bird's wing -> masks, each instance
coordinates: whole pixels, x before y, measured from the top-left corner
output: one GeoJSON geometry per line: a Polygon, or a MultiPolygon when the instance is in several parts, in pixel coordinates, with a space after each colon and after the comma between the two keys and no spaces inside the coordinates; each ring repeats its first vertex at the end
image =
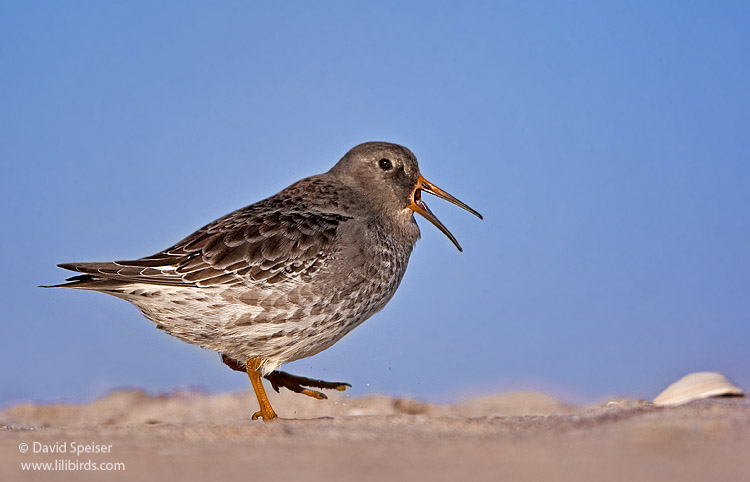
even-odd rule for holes
{"type": "Polygon", "coordinates": [[[135,260],[106,263],[71,263],[58,266],[86,274],[70,278],[72,282],[107,280],[178,286],[215,286],[248,283],[274,284],[292,278],[310,276],[320,268],[324,258],[332,252],[341,224],[350,218],[339,214],[285,209],[268,209],[259,203],[234,212],[209,224],[173,246],[152,256],[135,260]]]}

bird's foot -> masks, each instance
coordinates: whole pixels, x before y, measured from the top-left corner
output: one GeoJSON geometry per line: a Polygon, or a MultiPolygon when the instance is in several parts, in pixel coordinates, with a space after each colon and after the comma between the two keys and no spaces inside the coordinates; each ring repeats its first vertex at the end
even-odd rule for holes
{"type": "Polygon", "coordinates": [[[282,371],[276,370],[265,376],[277,393],[279,392],[279,387],[284,387],[296,393],[300,393],[318,399],[328,399],[324,393],[305,387],[311,387],[325,389],[332,389],[340,391],[344,391],[347,387],[351,387],[350,383],[340,382],[329,382],[321,380],[311,379],[306,377],[296,376],[282,371]]]}
{"type": "Polygon", "coordinates": [[[252,418],[253,421],[260,419],[265,422],[278,419],[278,417],[275,412],[274,413],[272,409],[270,414],[268,413],[264,414],[262,410],[253,413],[252,418]]]}

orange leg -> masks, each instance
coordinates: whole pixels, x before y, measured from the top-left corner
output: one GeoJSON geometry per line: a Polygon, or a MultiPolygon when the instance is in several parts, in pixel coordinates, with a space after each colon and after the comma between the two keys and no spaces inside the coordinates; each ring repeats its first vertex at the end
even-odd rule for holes
{"type": "Polygon", "coordinates": [[[260,417],[265,422],[275,419],[277,416],[272,407],[268,399],[261,380],[260,372],[261,358],[259,357],[249,358],[246,364],[247,373],[251,381],[260,407],[260,411],[256,412],[252,415],[252,420],[256,420],[260,417]]]}
{"type": "Polygon", "coordinates": [[[318,399],[327,399],[326,395],[322,393],[305,387],[313,387],[327,389],[334,389],[339,391],[343,391],[352,385],[344,382],[329,382],[293,375],[283,371],[275,370],[264,377],[270,381],[273,388],[276,392],[279,392],[279,387],[284,387],[294,392],[299,393],[318,399]]]}
{"type": "MultiPolygon", "coordinates": [[[[274,390],[278,393],[280,387],[286,388],[296,393],[300,393],[318,399],[327,399],[326,395],[320,392],[304,387],[313,387],[327,389],[334,389],[340,391],[344,391],[347,387],[351,387],[350,383],[340,382],[330,382],[297,376],[279,370],[276,370],[264,376],[271,384],[274,390]]],[[[246,365],[238,362],[222,354],[221,357],[223,363],[233,370],[245,373],[247,372],[246,365]]]]}

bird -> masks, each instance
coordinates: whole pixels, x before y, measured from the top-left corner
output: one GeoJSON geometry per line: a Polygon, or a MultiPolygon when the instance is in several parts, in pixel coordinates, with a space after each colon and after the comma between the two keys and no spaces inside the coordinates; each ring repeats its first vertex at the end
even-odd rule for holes
{"type": "Polygon", "coordinates": [[[280,386],[321,400],[327,396],[313,388],[344,390],[351,384],[311,379],[277,370],[282,364],[308,357],[325,350],[384,307],[397,291],[420,233],[414,214],[420,214],[439,229],[462,252],[459,242],[426,205],[421,195],[426,192],[456,205],[482,219],[483,215],[422,177],[416,156],[404,146],[386,142],[367,142],[351,148],[329,171],[300,180],[272,196],[230,213],[210,223],[170,247],[151,256],[126,261],[62,263],[58,267],[81,273],[49,288],[61,287],[102,292],[131,302],[161,330],[188,343],[218,352],[226,366],[248,374],[260,408],[251,418],[269,421],[277,418],[262,383],[264,377],[278,393],[280,386]]]}

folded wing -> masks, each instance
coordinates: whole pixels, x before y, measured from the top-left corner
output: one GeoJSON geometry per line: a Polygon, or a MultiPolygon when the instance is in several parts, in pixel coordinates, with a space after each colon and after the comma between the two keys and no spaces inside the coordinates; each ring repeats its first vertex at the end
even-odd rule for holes
{"type": "Polygon", "coordinates": [[[202,228],[170,248],[145,258],[105,263],[66,263],[58,266],[85,274],[68,279],[68,283],[59,286],[96,289],[95,284],[112,282],[139,283],[176,286],[196,286],[201,287],[253,283],[273,284],[298,277],[311,277],[321,266],[323,261],[334,249],[340,226],[350,218],[339,214],[267,209],[259,203],[229,214],[202,228]]]}

